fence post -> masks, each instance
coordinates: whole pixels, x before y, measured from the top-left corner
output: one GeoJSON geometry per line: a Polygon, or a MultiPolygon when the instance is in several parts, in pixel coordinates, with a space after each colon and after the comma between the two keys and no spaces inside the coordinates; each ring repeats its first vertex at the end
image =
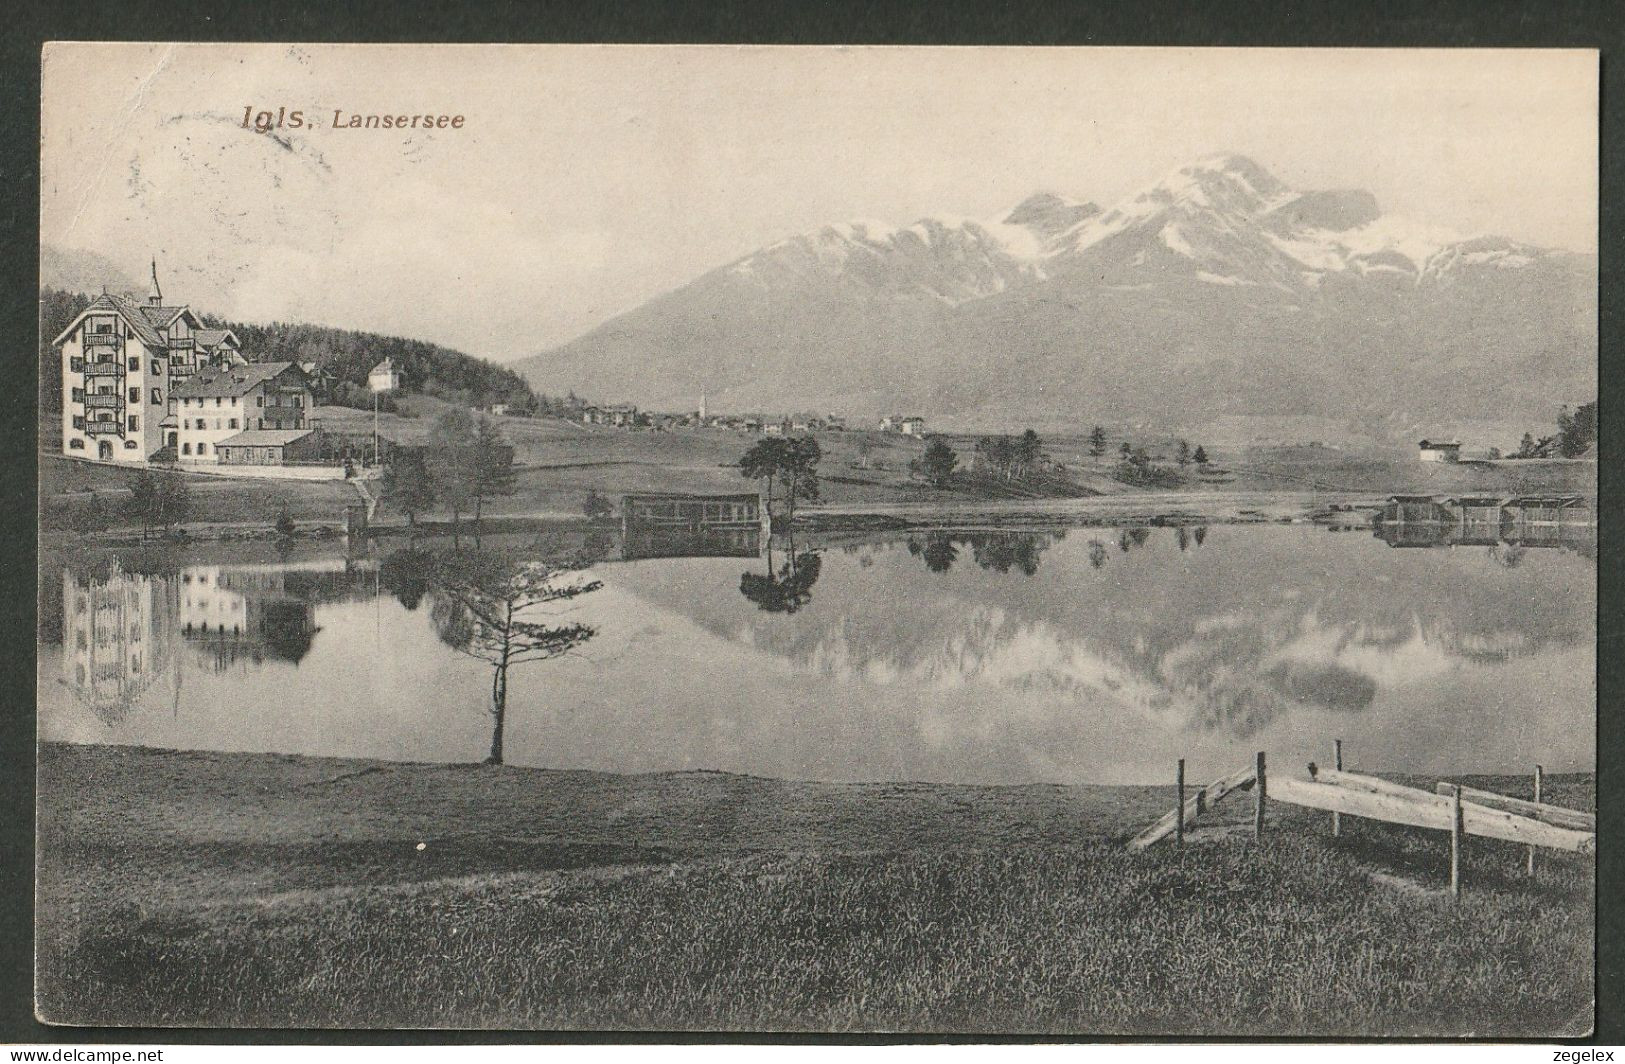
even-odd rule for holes
{"type": "Polygon", "coordinates": [[[1461,892],[1460,862],[1463,831],[1463,814],[1461,790],[1460,785],[1453,785],[1452,790],[1452,815],[1450,841],[1450,890],[1453,900],[1459,900],[1461,892]]]}
{"type": "MultiPolygon", "coordinates": [[[[1334,768],[1339,772],[1343,770],[1342,749],[1342,739],[1334,739],[1334,768]]],[[[1341,814],[1334,811],[1331,815],[1332,836],[1336,837],[1341,835],[1341,814]]]]}
{"type": "Polygon", "coordinates": [[[1267,795],[1266,768],[1266,758],[1264,750],[1256,753],[1255,783],[1254,787],[1255,793],[1254,828],[1255,838],[1261,838],[1264,830],[1265,810],[1267,795]]]}
{"type": "MultiPolygon", "coordinates": [[[[1534,802],[1538,804],[1542,801],[1543,791],[1543,767],[1536,764],[1534,778],[1534,802]]],[[[1527,875],[1534,877],[1536,866],[1536,848],[1533,844],[1528,847],[1527,862],[1527,875]]]]}
{"type": "Polygon", "coordinates": [[[1176,836],[1176,845],[1183,846],[1185,831],[1185,759],[1181,758],[1177,762],[1176,779],[1177,803],[1176,836]]]}

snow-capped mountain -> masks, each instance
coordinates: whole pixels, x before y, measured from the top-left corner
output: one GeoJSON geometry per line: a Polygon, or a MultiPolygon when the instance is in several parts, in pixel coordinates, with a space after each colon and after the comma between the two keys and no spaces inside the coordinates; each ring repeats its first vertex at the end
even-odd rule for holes
{"type": "Polygon", "coordinates": [[[1292,190],[1250,159],[1224,154],[1187,165],[1109,209],[1046,192],[991,218],[928,217],[902,227],[867,220],[833,224],[772,244],[521,365],[539,388],[621,398],[656,407],[683,407],[704,388],[717,406],[775,409],[826,407],[858,414],[904,406],[968,423],[1012,416],[1172,420],[1247,414],[1358,416],[1548,416],[1558,403],[1591,396],[1595,375],[1595,259],[1486,236],[1467,237],[1382,213],[1372,194],[1358,190],[1292,190]]]}

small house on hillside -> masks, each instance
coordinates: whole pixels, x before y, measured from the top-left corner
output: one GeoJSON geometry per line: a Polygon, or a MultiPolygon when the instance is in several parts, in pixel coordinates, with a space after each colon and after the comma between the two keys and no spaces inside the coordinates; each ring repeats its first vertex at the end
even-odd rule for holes
{"type": "Polygon", "coordinates": [[[1459,462],[1460,458],[1461,444],[1457,441],[1451,441],[1423,439],[1418,444],[1420,461],[1427,462],[1454,463],[1459,462]]]}
{"type": "Polygon", "coordinates": [[[394,391],[401,387],[401,375],[390,358],[386,358],[369,370],[368,381],[370,389],[374,392],[394,391]]]}

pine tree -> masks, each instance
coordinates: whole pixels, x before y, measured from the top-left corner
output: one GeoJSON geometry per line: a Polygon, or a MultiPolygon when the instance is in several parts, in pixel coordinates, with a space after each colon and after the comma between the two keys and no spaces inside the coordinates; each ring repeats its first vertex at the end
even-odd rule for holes
{"type": "Polygon", "coordinates": [[[435,502],[435,489],[421,448],[394,448],[386,459],[382,481],[382,498],[408,517],[409,526],[415,528],[416,516],[432,509],[435,502]]]}
{"type": "Polygon", "coordinates": [[[951,480],[958,463],[958,458],[952,447],[940,438],[933,438],[927,447],[921,462],[923,471],[932,484],[938,488],[945,487],[951,480]]]}
{"type": "Polygon", "coordinates": [[[514,495],[517,486],[516,475],[513,467],[514,449],[505,439],[499,427],[488,418],[482,416],[476,425],[473,443],[476,477],[473,491],[476,527],[481,522],[483,505],[487,497],[514,495]]]}

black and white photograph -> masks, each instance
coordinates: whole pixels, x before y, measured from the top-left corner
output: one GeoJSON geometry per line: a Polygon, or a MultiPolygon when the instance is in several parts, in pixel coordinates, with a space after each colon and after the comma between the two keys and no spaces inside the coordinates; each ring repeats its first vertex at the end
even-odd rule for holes
{"type": "Polygon", "coordinates": [[[1597,841],[1599,52],[1581,49],[962,47],[140,43],[50,42],[41,56],[35,1015],[70,1028],[235,1028],[1108,1038],[1585,1038],[1594,1031],[1597,841]]]}

